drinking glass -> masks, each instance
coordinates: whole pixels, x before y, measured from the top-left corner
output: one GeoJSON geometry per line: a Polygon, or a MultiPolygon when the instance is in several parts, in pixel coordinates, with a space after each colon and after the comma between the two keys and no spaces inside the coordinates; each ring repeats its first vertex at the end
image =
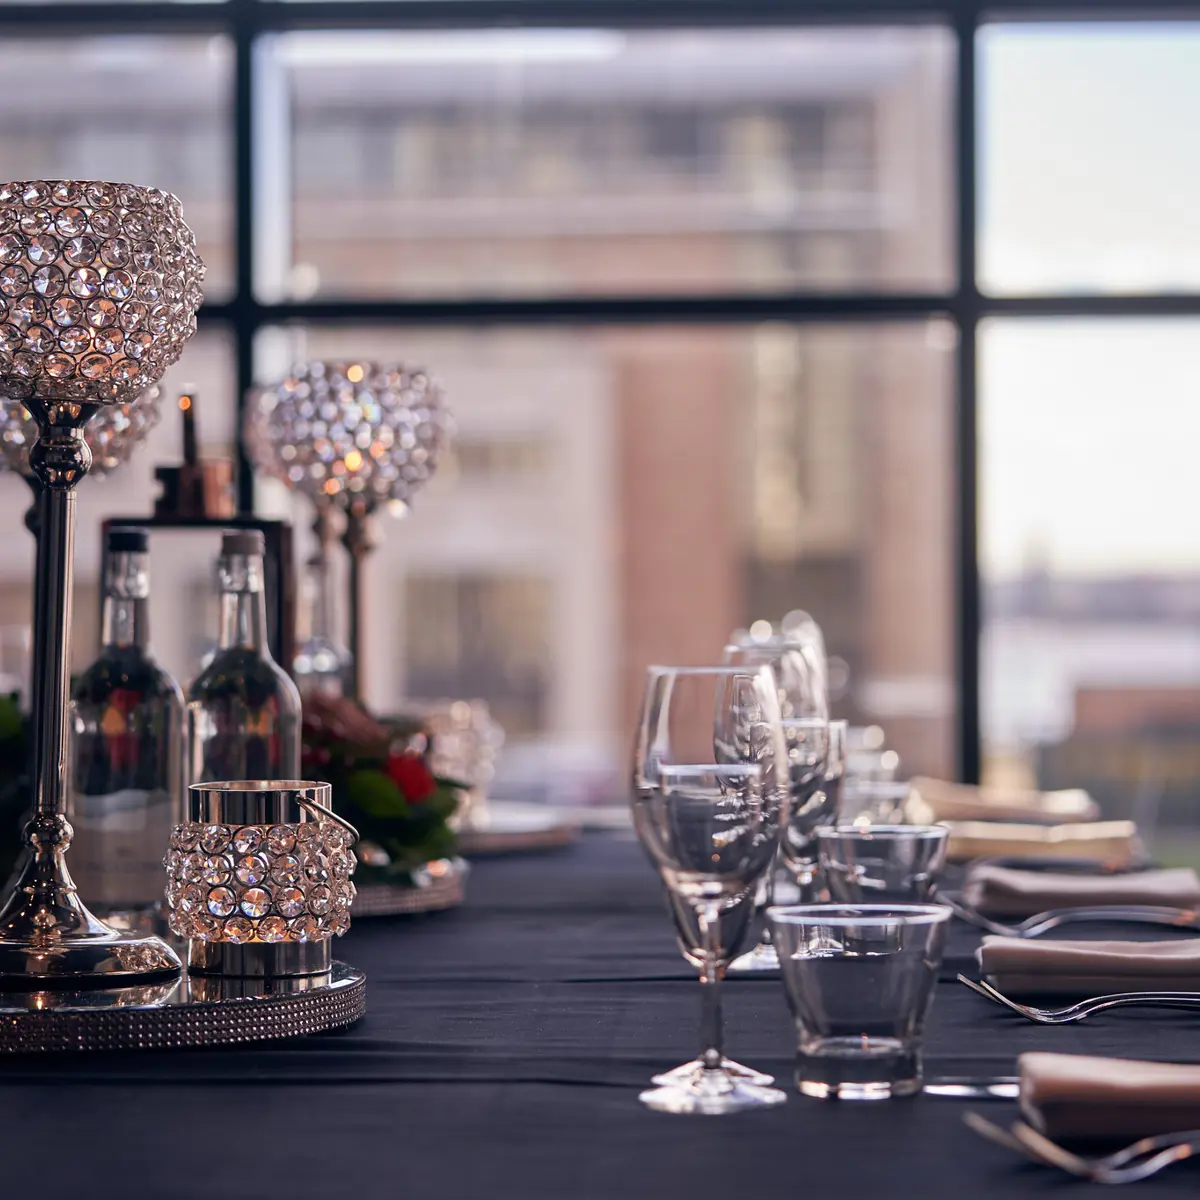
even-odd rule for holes
{"type": "Polygon", "coordinates": [[[945,863],[948,830],[946,826],[841,825],[818,830],[817,837],[821,875],[835,903],[916,903],[931,900],[937,877],[945,863]]]}
{"type": "Polygon", "coordinates": [[[848,775],[843,785],[842,802],[836,817],[840,823],[862,826],[875,825],[896,825],[905,824],[912,791],[910,783],[856,778],[852,778],[848,775]]]}
{"type": "Polygon", "coordinates": [[[781,842],[781,860],[799,891],[802,903],[810,903],[820,899],[821,889],[816,829],[837,822],[845,768],[847,722],[840,720],[825,722],[806,720],[791,723],[791,728],[786,730],[792,761],[792,811],[781,842]]]}
{"type": "MultiPolygon", "coordinates": [[[[817,745],[819,732],[822,739],[828,710],[824,678],[824,646],[818,626],[805,613],[788,614],[795,622],[787,631],[773,627],[767,622],[756,622],[747,630],[734,631],[724,653],[725,662],[753,665],[771,665],[779,687],[780,705],[789,751],[793,815],[798,804],[809,803],[812,772],[820,763],[810,761],[809,752],[817,745]]],[[[764,923],[756,947],[734,960],[729,969],[740,972],[778,969],[778,959],[770,940],[770,930],[764,923]]],[[[775,903],[776,863],[764,875],[756,900],[759,913],[775,903]]]]}
{"type": "Polygon", "coordinates": [[[876,1100],[919,1093],[922,1081],[921,1041],[944,949],[949,909],[938,905],[813,905],[769,909],[768,916],[780,956],[787,998],[794,1020],[797,1042],[795,1081],[800,1093],[820,1098],[876,1100]]]}
{"type": "MultiPolygon", "coordinates": [[[[699,1061],[670,1074],[668,1083],[641,1096],[650,1107],[669,1112],[721,1113],[782,1102],[783,1093],[751,1083],[722,1053],[719,984],[730,953],[721,940],[729,931],[730,909],[743,902],[773,858],[788,808],[787,761],[776,681],[769,667],[726,666],[707,668],[650,668],[635,747],[633,778],[634,828],[671,894],[691,911],[703,962],[703,1046],[699,1061]]],[[[685,942],[692,936],[676,917],[676,926],[685,942]]]]}

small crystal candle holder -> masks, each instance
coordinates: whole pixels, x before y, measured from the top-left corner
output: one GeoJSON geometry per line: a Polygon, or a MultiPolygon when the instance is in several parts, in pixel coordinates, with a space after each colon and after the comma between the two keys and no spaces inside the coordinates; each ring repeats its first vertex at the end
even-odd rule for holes
{"type": "Polygon", "coordinates": [[[165,859],[170,928],[178,936],[189,939],[189,970],[194,973],[237,976],[286,976],[322,973],[331,969],[330,941],[348,930],[355,889],[350,877],[357,863],[351,848],[358,836],[354,828],[330,810],[330,785],[314,781],[248,781],[199,783],[189,788],[189,820],[175,827],[165,859]]]}

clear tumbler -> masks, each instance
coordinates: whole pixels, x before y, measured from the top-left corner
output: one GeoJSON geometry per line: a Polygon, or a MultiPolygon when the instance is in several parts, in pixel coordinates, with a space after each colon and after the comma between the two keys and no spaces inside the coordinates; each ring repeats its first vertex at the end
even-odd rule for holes
{"type": "Polygon", "coordinates": [[[788,1002],[793,1015],[797,1037],[796,1086],[801,1093],[820,1098],[872,1100],[916,1094],[922,1083],[921,1042],[944,948],[949,909],[938,905],[808,905],[770,908],[767,914],[778,951],[788,1002]]]}

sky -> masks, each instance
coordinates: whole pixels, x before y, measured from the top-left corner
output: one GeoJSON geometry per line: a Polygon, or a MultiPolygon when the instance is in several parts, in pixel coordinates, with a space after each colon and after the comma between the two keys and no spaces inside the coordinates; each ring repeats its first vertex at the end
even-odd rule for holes
{"type": "MultiPolygon", "coordinates": [[[[1200,25],[1080,25],[989,26],[980,34],[981,202],[980,286],[995,294],[1200,290],[1200,25]]],[[[987,574],[1009,575],[1034,560],[1066,573],[1200,572],[1200,385],[1200,320],[1124,320],[991,321],[982,330],[980,351],[981,553],[987,574]]]]}

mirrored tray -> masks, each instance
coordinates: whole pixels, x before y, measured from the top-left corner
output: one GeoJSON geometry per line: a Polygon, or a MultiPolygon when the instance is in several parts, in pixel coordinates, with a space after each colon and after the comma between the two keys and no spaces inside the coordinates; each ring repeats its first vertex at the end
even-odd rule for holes
{"type": "Polygon", "coordinates": [[[0,992],[0,1052],[7,1053],[178,1048],[257,1042],[312,1034],[351,1024],[365,1013],[366,977],[361,971],[336,961],[328,974],[284,979],[236,979],[186,975],[163,983],[107,990],[0,992]]]}

